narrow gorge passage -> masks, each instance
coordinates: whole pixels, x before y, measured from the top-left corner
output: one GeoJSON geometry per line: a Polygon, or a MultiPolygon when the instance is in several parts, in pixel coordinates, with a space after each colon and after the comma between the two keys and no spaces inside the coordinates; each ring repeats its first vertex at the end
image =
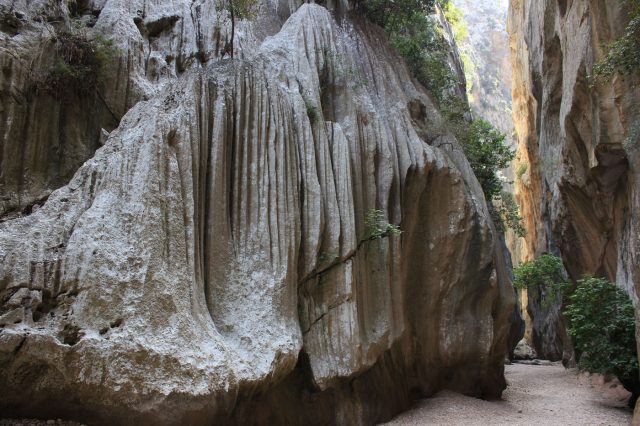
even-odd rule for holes
{"type": "MultiPolygon", "coordinates": [[[[629,425],[640,390],[640,176],[640,0],[0,0],[0,426],[185,426],[560,425],[629,425]]],[[[640,426],[640,403],[632,424],[640,426]]]]}
{"type": "Polygon", "coordinates": [[[506,366],[505,373],[508,385],[500,401],[487,401],[465,396],[448,391],[441,392],[432,398],[419,401],[412,410],[402,414],[385,425],[391,426],[412,425],[547,425],[631,425],[632,411],[626,405],[628,394],[617,381],[605,383],[600,376],[589,377],[585,375],[578,375],[575,370],[567,370],[559,363],[548,365],[527,365],[518,363],[506,366]]]}

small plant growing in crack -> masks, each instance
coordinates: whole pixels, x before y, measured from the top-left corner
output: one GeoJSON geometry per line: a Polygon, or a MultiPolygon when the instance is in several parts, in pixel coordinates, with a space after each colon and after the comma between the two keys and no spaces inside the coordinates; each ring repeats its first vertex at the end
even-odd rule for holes
{"type": "Polygon", "coordinates": [[[376,209],[372,209],[367,214],[365,218],[365,232],[363,240],[374,240],[392,236],[399,236],[402,232],[399,226],[390,223],[386,220],[382,211],[376,209]]]}
{"type": "Polygon", "coordinates": [[[318,119],[319,115],[318,108],[306,97],[304,97],[305,106],[308,117],[311,124],[312,125],[314,125],[318,119]]]}
{"type": "Polygon", "coordinates": [[[335,261],[339,258],[338,254],[335,252],[323,252],[318,256],[318,260],[320,264],[331,263],[335,261]]]}

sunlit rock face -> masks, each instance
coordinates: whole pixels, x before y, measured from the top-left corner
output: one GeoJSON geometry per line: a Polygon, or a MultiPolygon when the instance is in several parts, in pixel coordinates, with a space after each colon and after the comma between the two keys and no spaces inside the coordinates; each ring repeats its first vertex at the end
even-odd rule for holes
{"type": "MultiPolygon", "coordinates": [[[[513,68],[513,115],[519,140],[518,163],[523,164],[525,171],[517,184],[518,199],[523,211],[528,234],[526,251],[529,258],[547,251],[561,254],[569,275],[576,280],[585,274],[603,275],[625,288],[635,300],[639,282],[640,254],[639,188],[637,140],[624,143],[632,134],[631,130],[638,121],[640,94],[636,77],[616,76],[610,84],[602,83],[592,86],[590,79],[594,63],[604,56],[603,46],[622,34],[628,20],[620,2],[535,0],[513,0],[510,6],[509,26],[513,68]]],[[[538,304],[533,313],[539,322],[534,326],[535,344],[538,354],[552,359],[571,356],[559,305],[543,307],[539,302],[541,295],[530,295],[538,304]]]]}
{"type": "Polygon", "coordinates": [[[513,131],[513,124],[511,116],[511,65],[506,22],[508,7],[508,0],[487,1],[477,0],[451,0],[460,9],[468,35],[461,48],[463,55],[467,55],[465,64],[469,89],[469,100],[472,108],[477,115],[489,121],[506,135],[510,141],[513,131]]]}
{"type": "Polygon", "coordinates": [[[503,364],[514,301],[501,253],[480,188],[456,141],[441,130],[440,114],[387,43],[384,33],[348,10],[347,6],[263,2],[255,21],[239,24],[235,59],[228,58],[222,45],[230,29],[226,13],[208,2],[107,1],[86,3],[80,17],[70,17],[66,6],[55,6],[61,22],[88,20],[89,32],[102,31],[119,46],[119,58],[96,97],[114,113],[103,120],[96,110],[79,102],[67,111],[50,98],[15,98],[28,83],[16,55],[45,54],[50,45],[38,42],[46,29],[32,18],[60,2],[1,2],[25,19],[18,32],[3,32],[1,59],[12,71],[5,75],[2,113],[4,153],[43,143],[40,157],[25,156],[20,165],[3,156],[2,171],[6,213],[0,226],[0,413],[10,416],[60,417],[98,424],[371,424],[408,407],[413,397],[447,388],[482,397],[498,397],[504,387],[503,364]],[[84,149],[67,167],[75,173],[41,172],[35,167],[50,161],[51,147],[63,140],[84,149]],[[76,126],[74,137],[53,131],[50,123],[64,119],[76,126]],[[380,226],[397,225],[403,233],[373,232],[372,215],[380,226]],[[29,124],[27,133],[20,133],[15,121],[29,124]]]}

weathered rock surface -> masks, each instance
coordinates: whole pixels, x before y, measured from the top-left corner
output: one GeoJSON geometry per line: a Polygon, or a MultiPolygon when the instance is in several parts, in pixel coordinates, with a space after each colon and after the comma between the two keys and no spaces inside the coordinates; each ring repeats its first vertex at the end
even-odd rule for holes
{"type": "MultiPolygon", "coordinates": [[[[600,83],[591,88],[589,79],[594,63],[603,56],[602,46],[619,36],[627,24],[622,2],[575,0],[513,0],[510,5],[510,29],[513,60],[513,113],[520,146],[517,161],[527,169],[517,184],[517,196],[522,209],[528,234],[526,256],[530,258],[546,251],[562,254],[567,272],[576,280],[584,274],[604,275],[628,291],[634,300],[640,284],[640,193],[638,140],[622,146],[632,127],[640,118],[640,94],[637,77],[616,76],[611,84],[600,83]]],[[[541,295],[529,294],[530,313],[534,319],[534,342],[538,355],[550,359],[568,359],[571,355],[559,304],[543,308],[540,302],[541,295]]]]}
{"type": "MultiPolygon", "coordinates": [[[[509,51],[509,38],[506,26],[506,19],[508,8],[508,0],[503,0],[488,2],[480,0],[451,0],[460,11],[462,24],[458,25],[468,31],[468,37],[458,36],[458,47],[461,56],[465,58],[464,69],[469,93],[468,100],[475,117],[487,120],[506,136],[506,141],[514,150],[517,146],[511,114],[511,67],[509,51]]],[[[504,236],[504,256],[509,270],[521,261],[520,248],[525,241],[508,228],[504,236]]],[[[513,349],[522,338],[526,327],[522,305],[518,303],[512,317],[509,348],[513,349]]],[[[513,193],[514,170],[507,169],[500,172],[505,174],[502,191],[513,193]]]]}
{"type": "Polygon", "coordinates": [[[519,360],[532,360],[537,358],[537,354],[535,350],[528,343],[525,339],[522,339],[517,345],[514,351],[514,359],[519,360]]]}
{"type": "MultiPolygon", "coordinates": [[[[429,133],[440,115],[388,45],[382,32],[341,8],[332,12],[316,4],[262,3],[257,22],[241,24],[237,58],[222,60],[216,33],[225,34],[226,20],[211,2],[108,1],[87,3],[100,13],[94,26],[115,39],[123,54],[109,96],[123,116],[104,144],[60,189],[48,180],[29,194],[53,190],[44,204],[0,223],[0,411],[4,416],[54,418],[105,424],[367,424],[385,419],[409,405],[412,395],[431,395],[444,387],[480,397],[498,397],[504,387],[503,366],[514,296],[480,188],[456,141],[446,134],[429,133]],[[377,208],[383,221],[401,226],[403,234],[369,238],[365,217],[377,208]]],[[[4,34],[5,44],[18,51],[34,34],[4,34]]],[[[41,132],[49,129],[34,116],[31,126],[41,132]]],[[[11,205],[21,205],[21,199],[6,189],[11,205]]],[[[26,10],[44,3],[13,2],[26,10]]],[[[7,173],[6,188],[17,183],[7,173]]],[[[3,147],[15,143],[3,134],[3,147]]],[[[3,122],[8,123],[12,113],[4,111],[3,122]]],[[[21,177],[33,173],[24,164],[21,177]]]]}

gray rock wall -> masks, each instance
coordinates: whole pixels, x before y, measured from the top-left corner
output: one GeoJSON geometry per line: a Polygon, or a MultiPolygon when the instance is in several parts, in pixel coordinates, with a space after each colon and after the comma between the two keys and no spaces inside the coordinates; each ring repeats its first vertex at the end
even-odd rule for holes
{"type": "MultiPolygon", "coordinates": [[[[633,299],[637,301],[640,243],[638,156],[637,141],[625,147],[623,143],[639,118],[640,93],[636,76],[616,76],[611,83],[600,83],[592,86],[590,78],[594,63],[603,57],[605,45],[621,35],[628,21],[621,1],[578,0],[546,1],[514,0],[510,6],[510,28],[513,65],[513,83],[514,119],[519,139],[518,162],[528,166],[517,186],[517,195],[523,212],[528,233],[525,255],[529,258],[547,251],[562,255],[568,274],[576,280],[584,274],[604,275],[627,290],[633,299]]],[[[540,294],[529,307],[534,319],[534,342],[539,355],[554,359],[571,357],[559,304],[545,308],[540,305],[540,294]]]]}
{"type": "MultiPolygon", "coordinates": [[[[215,39],[229,29],[223,14],[209,3],[104,1],[89,3],[100,13],[94,28],[112,36],[122,51],[113,85],[102,88],[123,113],[118,126],[63,187],[55,188],[44,204],[0,222],[0,386],[6,396],[0,400],[0,412],[5,415],[60,417],[95,423],[142,424],[371,424],[408,407],[412,398],[447,388],[482,397],[498,397],[504,387],[503,366],[514,296],[480,188],[456,141],[444,130],[437,110],[386,42],[385,35],[356,16],[333,14],[322,6],[262,3],[257,20],[239,25],[237,59],[221,58],[215,39]],[[367,216],[380,209],[381,222],[399,225],[403,234],[371,238],[367,216]]],[[[4,39],[37,37],[38,29],[4,39]]]]}

